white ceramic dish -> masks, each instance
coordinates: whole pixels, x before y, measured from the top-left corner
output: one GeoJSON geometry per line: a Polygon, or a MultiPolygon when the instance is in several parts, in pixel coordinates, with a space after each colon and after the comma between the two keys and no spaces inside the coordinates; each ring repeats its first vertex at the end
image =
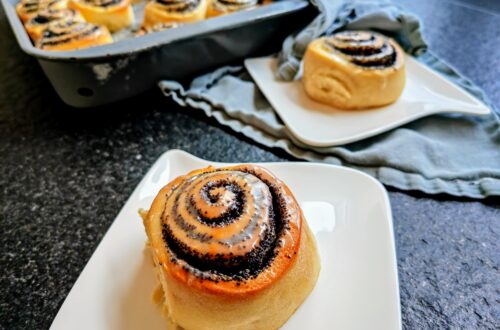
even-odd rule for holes
{"type": "Polygon", "coordinates": [[[306,95],[300,80],[289,82],[278,81],[274,76],[276,60],[270,57],[247,59],[245,65],[255,82],[295,137],[306,144],[319,147],[339,145],[353,142],[382,133],[412,121],[432,114],[443,113],[462,113],[478,115],[489,115],[490,109],[468,93],[425,66],[410,56],[406,56],[407,83],[401,97],[393,105],[367,110],[343,111],[313,101],[306,95]]]}
{"type": "MultiPolygon", "coordinates": [[[[306,163],[265,163],[266,167],[287,183],[300,203],[318,242],[322,268],[318,282],[313,292],[282,329],[367,329],[400,330],[401,326],[399,292],[391,211],[386,191],[381,184],[369,176],[354,170],[330,165],[306,163]]],[[[197,168],[205,167],[210,164],[223,165],[202,160],[182,151],[172,150],[161,156],[149,171],[127,201],[84,269],[64,302],[51,327],[52,330],[80,329],[85,330],[131,329],[165,330],[166,323],[150,299],[156,281],[150,256],[144,250],[146,235],[137,212],[138,208],[148,208],[160,188],[175,177],[197,168]]]]}

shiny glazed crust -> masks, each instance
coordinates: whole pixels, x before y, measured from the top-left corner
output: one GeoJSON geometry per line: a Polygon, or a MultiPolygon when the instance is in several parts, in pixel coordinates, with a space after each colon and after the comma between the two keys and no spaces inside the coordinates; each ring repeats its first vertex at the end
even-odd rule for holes
{"type": "Polygon", "coordinates": [[[263,168],[253,165],[243,165],[232,167],[216,169],[211,167],[195,171],[174,180],[160,191],[143,220],[160,282],[165,293],[165,305],[168,316],[173,322],[187,329],[274,329],[280,327],[300,305],[314,287],[319,271],[319,261],[313,237],[295,199],[286,185],[263,168]],[[274,239],[269,248],[272,254],[266,252],[264,260],[256,272],[252,273],[252,265],[248,268],[251,275],[245,276],[224,268],[206,269],[206,265],[217,265],[220,259],[197,260],[203,267],[180,260],[180,252],[174,251],[174,235],[189,243],[189,253],[200,257],[199,251],[208,251],[215,256],[222,256],[230,264],[233,257],[240,261],[238,253],[242,254],[242,260],[270,242],[269,236],[274,239]],[[194,229],[183,232],[184,228],[192,228],[201,215],[206,214],[209,219],[218,219],[218,215],[233,209],[239,199],[246,202],[234,221],[230,218],[214,225],[207,222],[194,229]],[[207,235],[195,236],[204,238],[191,239],[192,235],[201,233],[208,228],[211,238],[235,237],[251,229],[252,235],[227,247],[206,239],[207,235]],[[190,219],[193,208],[202,212],[190,219]],[[268,212],[269,200],[276,209],[268,212]],[[213,197],[219,201],[209,202],[213,197]],[[251,227],[252,221],[259,225],[251,227]],[[223,212],[219,208],[228,206],[223,212]],[[182,221],[175,220],[180,216],[182,221]],[[267,226],[275,226],[272,230],[267,226]]]}
{"type": "Polygon", "coordinates": [[[63,9],[67,8],[67,0],[21,0],[16,6],[16,11],[19,17],[24,24],[29,20],[35,16],[41,11],[49,9],[55,10],[59,9],[63,9]]]}
{"type": "Polygon", "coordinates": [[[33,42],[36,43],[41,37],[45,29],[51,24],[57,22],[66,22],[71,20],[79,22],[85,22],[84,18],[80,15],[78,11],[71,9],[61,9],[57,10],[47,10],[40,12],[35,16],[31,19],[26,22],[25,27],[26,30],[33,42]]]}
{"type": "Polygon", "coordinates": [[[134,15],[132,6],[129,0],[70,0],[68,6],[79,11],[88,23],[89,22],[98,25],[104,25],[112,32],[118,31],[131,25],[134,21],[134,15]]]}
{"type": "Polygon", "coordinates": [[[199,3],[194,3],[193,0],[168,0],[164,1],[152,0],[145,5],[143,26],[147,28],[163,23],[187,23],[199,21],[205,19],[207,8],[207,0],[199,0],[199,3]],[[194,5],[189,5],[191,2],[194,5]]]}
{"type": "Polygon", "coordinates": [[[259,5],[257,0],[226,0],[222,1],[216,0],[211,0],[208,7],[207,13],[207,17],[214,17],[229,14],[233,12],[255,8],[259,5]]]}
{"type": "Polygon", "coordinates": [[[404,53],[398,44],[393,40],[372,32],[354,31],[364,37],[373,37],[375,41],[371,44],[365,40],[350,43],[335,39],[337,35],[317,39],[308,46],[304,59],[304,72],[302,80],[304,88],[309,97],[321,103],[327,104],[339,109],[361,109],[382,106],[395,102],[401,94],[405,85],[405,72],[404,53]],[[376,60],[380,60],[378,53],[374,53],[381,44],[392,53],[388,53],[387,57],[393,62],[381,62],[379,66],[376,60]],[[339,47],[342,51],[335,48],[339,47]]]}
{"type": "Polygon", "coordinates": [[[136,33],[137,36],[140,36],[156,32],[158,32],[162,31],[179,27],[179,24],[175,23],[162,23],[152,26],[144,27],[146,26],[141,26],[141,27],[136,33]]]}
{"type": "Polygon", "coordinates": [[[36,44],[37,47],[44,50],[57,51],[66,51],[79,49],[107,44],[112,42],[112,38],[106,27],[102,26],[97,26],[89,23],[72,21],[70,22],[58,22],[50,24],[36,44]]]}

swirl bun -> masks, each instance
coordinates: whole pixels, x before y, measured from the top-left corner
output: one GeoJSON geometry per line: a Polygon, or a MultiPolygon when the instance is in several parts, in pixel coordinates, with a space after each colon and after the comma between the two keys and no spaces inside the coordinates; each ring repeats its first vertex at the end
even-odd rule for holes
{"type": "Polygon", "coordinates": [[[371,68],[385,68],[393,66],[398,59],[398,53],[394,41],[377,34],[363,31],[345,31],[325,39],[325,44],[334,50],[343,54],[346,60],[359,66],[371,68]]]}
{"type": "Polygon", "coordinates": [[[321,38],[314,41],[308,46],[304,59],[304,69],[303,84],[308,95],[314,100],[343,109],[353,109],[368,108],[386,105],[392,103],[398,99],[402,92],[405,84],[405,72],[404,53],[398,44],[393,40],[376,33],[364,31],[343,31],[328,37],[321,38]]]}
{"type": "Polygon", "coordinates": [[[147,28],[163,23],[187,23],[199,21],[205,18],[207,7],[207,0],[151,0],[145,5],[143,26],[147,28]]]}
{"type": "Polygon", "coordinates": [[[207,13],[207,17],[213,17],[227,14],[238,11],[251,9],[258,6],[258,0],[212,0],[209,5],[207,13]]]}
{"type": "Polygon", "coordinates": [[[73,50],[101,45],[113,42],[112,41],[112,37],[106,27],[94,25],[89,23],[71,20],[72,21],[60,21],[52,23],[46,28],[36,45],[39,48],[45,50],[73,50]]]}
{"type": "Polygon", "coordinates": [[[75,10],[71,9],[58,9],[56,10],[48,9],[38,13],[38,14],[26,22],[25,28],[29,35],[32,40],[36,43],[41,37],[44,31],[51,23],[58,22],[68,22],[66,21],[84,22],[84,18],[75,10]]]}
{"type": "Polygon", "coordinates": [[[67,6],[67,0],[21,0],[16,6],[16,11],[22,22],[25,23],[29,20],[35,16],[40,12],[48,9],[52,10],[65,9],[67,6]]]}
{"type": "Polygon", "coordinates": [[[319,262],[313,237],[308,228],[299,206],[287,186],[266,170],[256,165],[242,165],[216,169],[212,167],[194,171],[171,182],[160,191],[144,219],[144,223],[159,276],[165,295],[164,299],[169,318],[185,329],[267,329],[280,327],[303,301],[314,287],[319,271],[319,262]]]}
{"type": "Polygon", "coordinates": [[[136,35],[139,36],[155,32],[158,32],[174,28],[176,28],[180,25],[176,23],[159,23],[159,24],[152,26],[145,27],[143,26],[137,31],[136,35]]]}
{"type": "Polygon", "coordinates": [[[118,31],[131,25],[134,21],[134,12],[130,0],[69,0],[69,7],[78,10],[88,22],[98,25],[104,25],[112,32],[118,31]]]}

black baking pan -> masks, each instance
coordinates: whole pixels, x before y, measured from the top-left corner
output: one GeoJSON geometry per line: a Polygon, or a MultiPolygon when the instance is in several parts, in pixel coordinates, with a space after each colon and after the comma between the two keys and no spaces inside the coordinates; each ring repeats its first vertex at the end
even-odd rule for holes
{"type": "MultiPolygon", "coordinates": [[[[160,79],[184,79],[224,64],[230,63],[243,58],[275,51],[279,49],[284,38],[309,22],[316,12],[307,0],[286,0],[278,1],[249,10],[209,19],[172,29],[137,37],[130,37],[117,36],[122,39],[111,44],[73,51],[45,51],[34,47],[15,11],[15,6],[18,0],[0,0],[19,44],[23,51],[36,58],[58,94],[66,104],[81,108],[99,106],[133,96],[152,88],[160,79]]],[[[142,13],[135,8],[137,21],[142,20],[142,13]]]]}

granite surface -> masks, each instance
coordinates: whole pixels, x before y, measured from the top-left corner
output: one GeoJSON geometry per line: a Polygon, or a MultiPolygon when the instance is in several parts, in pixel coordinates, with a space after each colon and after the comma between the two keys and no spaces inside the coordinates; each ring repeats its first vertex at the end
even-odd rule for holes
{"type": "MultiPolygon", "coordinates": [[[[200,157],[217,161],[242,162],[291,160],[287,155],[275,150],[268,150],[217,126],[214,122],[183,111],[162,98],[157,90],[131,100],[92,111],[73,111],[61,103],[36,62],[20,51],[0,9],[0,174],[0,329],[47,329],[72,285],[127,198],[157,157],[170,148],[180,148],[200,157]]],[[[475,201],[390,190],[398,258],[403,325],[405,329],[498,329],[500,325],[500,200],[475,201]]],[[[417,1],[403,0],[402,4],[420,15],[425,23],[427,38],[435,52],[451,63],[485,89],[496,105],[500,107],[500,30],[498,1],[417,1]]]]}

